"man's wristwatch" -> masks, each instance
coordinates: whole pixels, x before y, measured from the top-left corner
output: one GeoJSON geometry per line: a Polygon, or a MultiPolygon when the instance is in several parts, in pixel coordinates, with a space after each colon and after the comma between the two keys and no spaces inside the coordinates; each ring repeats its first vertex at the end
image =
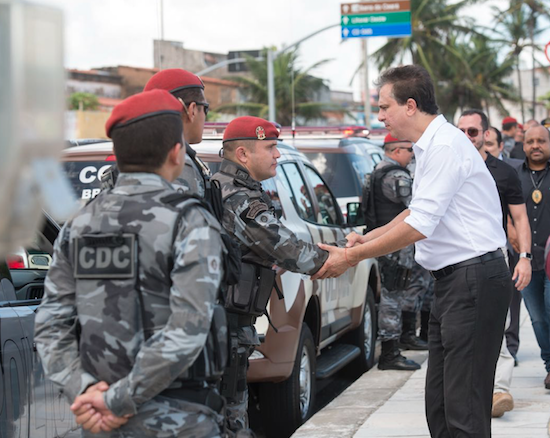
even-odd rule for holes
{"type": "Polygon", "coordinates": [[[521,258],[525,258],[530,261],[534,258],[533,257],[532,254],[527,252],[523,252],[519,254],[520,259],[521,258]]]}

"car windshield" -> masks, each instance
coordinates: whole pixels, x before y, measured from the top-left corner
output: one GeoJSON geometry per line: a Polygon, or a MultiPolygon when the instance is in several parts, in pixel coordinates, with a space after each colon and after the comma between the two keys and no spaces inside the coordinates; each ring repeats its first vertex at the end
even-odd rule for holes
{"type": "Polygon", "coordinates": [[[362,155],[351,153],[314,152],[305,154],[323,177],[327,184],[332,190],[335,196],[339,198],[344,197],[348,197],[361,196],[362,188],[365,182],[366,175],[371,173],[373,169],[370,160],[366,157],[362,155]],[[344,176],[355,175],[352,178],[344,176]]]}

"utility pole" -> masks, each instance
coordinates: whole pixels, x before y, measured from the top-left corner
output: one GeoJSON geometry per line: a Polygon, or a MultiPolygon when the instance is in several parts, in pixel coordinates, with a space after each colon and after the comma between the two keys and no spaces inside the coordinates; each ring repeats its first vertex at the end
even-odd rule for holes
{"type": "Polygon", "coordinates": [[[371,114],[370,91],[370,84],[368,66],[368,47],[367,38],[362,38],[362,43],[364,59],[364,64],[363,62],[364,70],[364,109],[365,125],[369,130],[371,127],[371,122],[370,124],[371,114]]]}
{"type": "Polygon", "coordinates": [[[164,25],[163,4],[163,0],[159,0],[160,28],[160,40],[158,50],[158,62],[159,70],[162,70],[162,49],[163,45],[162,43],[164,40],[164,25]]]}

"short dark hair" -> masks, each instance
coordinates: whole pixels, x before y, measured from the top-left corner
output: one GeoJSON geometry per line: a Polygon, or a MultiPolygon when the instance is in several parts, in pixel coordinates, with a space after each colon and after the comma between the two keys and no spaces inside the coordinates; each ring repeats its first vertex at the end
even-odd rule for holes
{"type": "Polygon", "coordinates": [[[203,89],[196,87],[192,87],[194,88],[189,88],[181,90],[171,93],[175,98],[181,98],[186,105],[192,102],[199,102],[204,99],[203,94],[204,93],[203,89]]]}
{"type": "Polygon", "coordinates": [[[181,117],[174,114],[163,114],[148,118],[117,128],[113,129],[111,136],[118,167],[123,172],[153,172],[161,167],[165,162],[169,152],[176,144],[182,142],[183,127],[181,117]]]}
{"type": "Polygon", "coordinates": [[[435,97],[435,91],[433,82],[427,70],[420,66],[416,65],[407,65],[390,69],[383,72],[376,82],[376,84],[379,89],[388,84],[393,85],[392,94],[399,105],[404,105],[408,99],[414,99],[420,111],[427,114],[434,115],[438,114],[438,108],[435,97]]]}
{"type": "Polygon", "coordinates": [[[463,112],[460,117],[474,115],[479,115],[481,119],[481,122],[483,131],[487,131],[489,128],[489,124],[488,119],[485,113],[482,111],[478,109],[471,109],[463,112]]]}
{"type": "Polygon", "coordinates": [[[518,124],[517,122],[510,122],[502,125],[502,129],[503,131],[507,131],[519,125],[518,124]]]}
{"type": "Polygon", "coordinates": [[[497,139],[497,144],[499,147],[503,140],[502,139],[502,134],[499,129],[493,126],[491,126],[488,128],[492,130],[495,132],[497,139]]]}

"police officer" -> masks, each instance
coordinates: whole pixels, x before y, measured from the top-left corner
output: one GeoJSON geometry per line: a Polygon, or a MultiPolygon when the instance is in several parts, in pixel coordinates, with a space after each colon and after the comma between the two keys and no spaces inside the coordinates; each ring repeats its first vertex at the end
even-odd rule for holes
{"type": "Polygon", "coordinates": [[[102,192],[64,225],[56,242],[53,261],[45,283],[45,294],[36,316],[35,341],[47,376],[59,386],[71,403],[78,423],[91,432],[101,432],[102,436],[131,437],[141,436],[218,437],[223,419],[223,400],[217,390],[227,357],[227,327],[224,309],[216,303],[220,280],[223,273],[220,225],[198,200],[178,193],[170,183],[180,174],[184,165],[185,155],[181,117],[182,103],[163,90],[154,90],[130,97],[116,107],[106,125],[107,135],[113,139],[114,149],[121,172],[114,189],[102,192]]]}
{"type": "Polygon", "coordinates": [[[240,243],[243,256],[242,277],[238,285],[230,289],[226,305],[233,349],[237,349],[237,355],[231,355],[237,362],[229,367],[222,380],[222,394],[227,398],[228,428],[235,431],[248,426],[247,408],[248,400],[246,377],[248,358],[260,341],[253,325],[256,317],[263,313],[274,285],[275,273],[271,269],[273,264],[290,271],[311,275],[319,270],[327,258],[327,253],[316,246],[300,240],[282,224],[274,212],[270,198],[263,190],[260,182],[276,175],[277,159],[281,156],[276,146],[279,132],[272,123],[258,117],[238,117],[228,124],[223,137],[223,160],[219,171],[211,178],[221,184],[224,212],[222,225],[229,234],[240,243]],[[262,303],[258,305],[249,305],[245,303],[262,303]]]}
{"type": "MultiPolygon", "coordinates": [[[[167,91],[182,102],[183,106],[182,119],[185,135],[185,146],[186,152],[185,165],[182,172],[174,182],[175,187],[187,193],[199,196],[211,205],[215,215],[221,215],[221,202],[210,182],[210,171],[207,165],[196,156],[196,152],[190,145],[202,142],[204,124],[209,110],[209,104],[206,100],[204,93],[204,84],[199,77],[188,71],[181,69],[165,69],[152,76],[145,86],[143,91],[150,91],[154,89],[162,89],[167,91]]],[[[102,182],[102,188],[111,188],[116,180],[117,171],[115,165],[109,171],[105,172],[102,182]]]]}
{"type": "MultiPolygon", "coordinates": [[[[378,365],[380,370],[415,370],[420,368],[419,364],[401,355],[398,345],[402,332],[402,308],[414,261],[414,246],[410,245],[399,251],[378,258],[379,266],[382,278],[382,289],[378,315],[379,329],[379,335],[382,345],[382,350],[378,365]]],[[[413,158],[412,143],[400,141],[388,134],[384,142],[385,157],[377,166],[371,177],[368,204],[374,208],[369,209],[367,217],[370,228],[380,227],[388,223],[408,207],[412,194],[412,178],[406,167],[413,158]]],[[[414,333],[410,333],[414,323],[414,329],[416,322],[416,314],[412,314],[406,321],[405,328],[409,339],[403,339],[420,348],[423,343],[426,350],[426,343],[417,338],[414,333]]]]}

